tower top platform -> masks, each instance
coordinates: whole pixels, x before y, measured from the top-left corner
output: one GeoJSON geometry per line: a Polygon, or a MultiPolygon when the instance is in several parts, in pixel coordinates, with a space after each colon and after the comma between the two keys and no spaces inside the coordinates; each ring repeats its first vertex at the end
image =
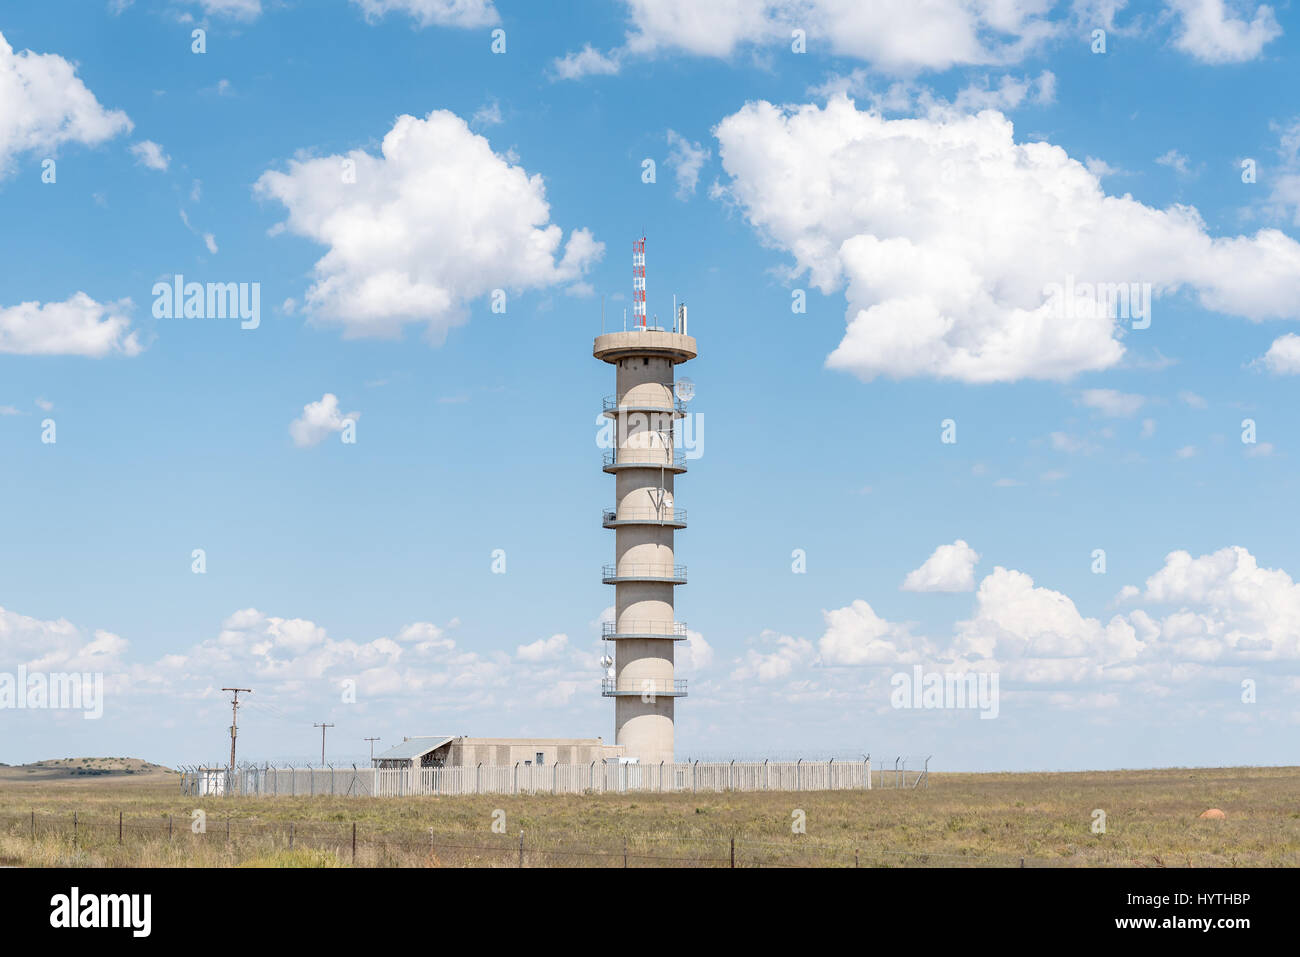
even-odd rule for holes
{"type": "Polygon", "coordinates": [[[592,355],[611,364],[623,358],[639,356],[656,356],[669,358],[675,365],[697,357],[696,340],[690,336],[667,331],[634,329],[629,331],[610,333],[595,337],[592,355]]]}

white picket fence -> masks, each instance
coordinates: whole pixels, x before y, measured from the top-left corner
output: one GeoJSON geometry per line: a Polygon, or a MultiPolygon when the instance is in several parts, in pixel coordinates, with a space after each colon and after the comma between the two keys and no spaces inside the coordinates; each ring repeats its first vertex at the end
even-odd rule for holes
{"type": "MultiPolygon", "coordinates": [[[[862,761],[726,762],[703,763],[620,764],[612,763],[454,767],[384,770],[369,768],[300,768],[242,767],[232,772],[225,768],[182,768],[182,792],[191,795],[377,796],[382,797],[476,794],[561,794],[647,792],[746,791],[807,791],[873,788],[870,759],[862,761]]],[[[892,772],[877,772],[878,784],[900,786],[892,772]]]]}

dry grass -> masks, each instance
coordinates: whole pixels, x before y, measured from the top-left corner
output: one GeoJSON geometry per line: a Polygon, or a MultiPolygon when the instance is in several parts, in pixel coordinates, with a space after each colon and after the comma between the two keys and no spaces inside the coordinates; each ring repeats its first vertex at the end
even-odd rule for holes
{"type": "Polygon", "coordinates": [[[154,772],[122,777],[0,780],[0,863],[87,866],[335,866],[352,864],[351,827],[358,827],[357,865],[400,866],[518,866],[520,829],[525,832],[525,865],[622,866],[625,845],[630,866],[686,864],[728,867],[733,837],[738,866],[823,865],[913,866],[1048,866],[1295,866],[1300,863],[1300,768],[1243,768],[1030,774],[932,774],[927,790],[550,796],[495,795],[390,799],[309,797],[198,799],[180,796],[176,775],[154,772]],[[207,833],[190,833],[191,811],[207,813],[207,833]],[[797,808],[806,814],[807,834],[791,833],[792,814],[797,808]],[[1214,806],[1226,811],[1226,821],[1198,820],[1199,813],[1214,806]],[[1106,834],[1092,833],[1094,808],[1106,813],[1106,834]],[[492,831],[493,811],[505,811],[506,834],[492,831]],[[122,845],[118,845],[118,811],[124,820],[122,845]],[[31,837],[31,812],[37,817],[37,837],[31,837]],[[71,815],[79,815],[74,848],[71,815]]]}

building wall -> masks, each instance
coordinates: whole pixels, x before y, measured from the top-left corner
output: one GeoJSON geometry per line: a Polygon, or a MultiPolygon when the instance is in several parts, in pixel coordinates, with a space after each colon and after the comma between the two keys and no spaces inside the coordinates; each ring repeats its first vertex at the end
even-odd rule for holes
{"type": "Polygon", "coordinates": [[[541,752],[544,766],[560,763],[569,764],[585,764],[593,761],[602,762],[609,758],[621,756],[624,749],[616,745],[607,745],[599,738],[532,739],[528,738],[457,738],[449,745],[448,765],[472,767],[480,763],[486,766],[512,766],[516,763],[530,762],[536,764],[536,755],[541,752]]]}

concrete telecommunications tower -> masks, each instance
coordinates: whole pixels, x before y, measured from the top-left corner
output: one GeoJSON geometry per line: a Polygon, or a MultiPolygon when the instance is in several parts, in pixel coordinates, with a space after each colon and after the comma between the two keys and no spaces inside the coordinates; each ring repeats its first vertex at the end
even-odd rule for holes
{"type": "Polygon", "coordinates": [[[686,512],[674,505],[674,476],[687,471],[684,456],[674,440],[677,420],[684,417],[692,390],[688,379],[675,383],[673,367],[696,357],[696,341],[688,335],[686,305],[675,306],[671,331],[646,323],[645,237],[633,243],[633,329],[601,335],[594,342],[593,355],[616,368],[616,392],[603,400],[603,414],[613,420],[614,442],[604,456],[604,471],[615,476],[616,505],[603,511],[603,526],[615,530],[615,564],[603,567],[602,581],[615,587],[615,620],[604,624],[603,637],[615,644],[612,660],[606,655],[602,694],[615,700],[615,743],[625,746],[625,755],[645,763],[674,762],[674,702],[686,694],[686,681],[674,679],[674,642],[686,640],[686,623],[675,620],[674,589],[686,582],[686,566],[675,564],[674,530],[686,527],[686,512]]]}

